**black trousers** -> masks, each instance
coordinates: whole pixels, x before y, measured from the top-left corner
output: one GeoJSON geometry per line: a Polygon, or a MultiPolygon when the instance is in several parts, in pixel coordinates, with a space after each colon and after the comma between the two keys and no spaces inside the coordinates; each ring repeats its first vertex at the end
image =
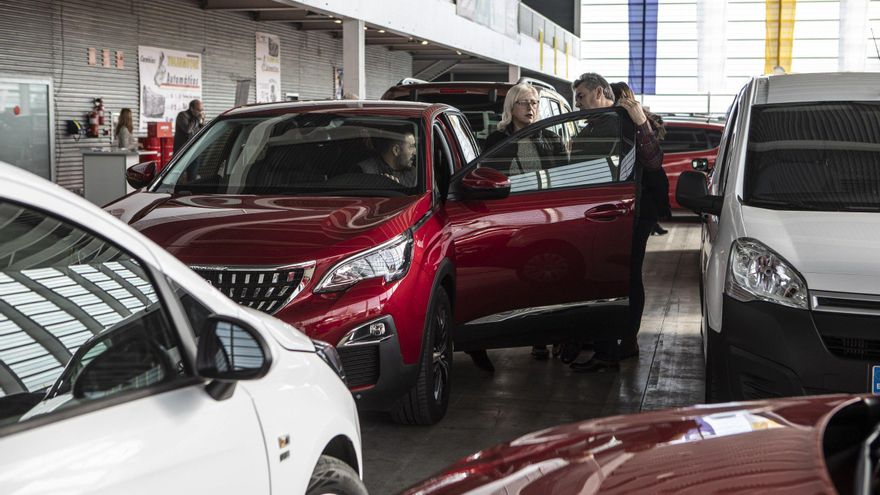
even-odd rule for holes
{"type": "Polygon", "coordinates": [[[645,304],[645,294],[643,280],[643,266],[648,239],[657,219],[637,219],[632,240],[629,298],[629,308],[628,323],[622,334],[612,339],[598,341],[594,342],[595,357],[605,360],[618,361],[620,348],[626,348],[637,344],[637,335],[639,331],[645,304]]]}

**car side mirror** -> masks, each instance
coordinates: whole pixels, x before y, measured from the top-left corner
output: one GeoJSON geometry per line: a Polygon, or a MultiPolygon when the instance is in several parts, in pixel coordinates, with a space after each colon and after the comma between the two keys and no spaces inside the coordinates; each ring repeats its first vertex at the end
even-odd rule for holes
{"type": "Polygon", "coordinates": [[[709,161],[705,158],[697,158],[692,160],[691,164],[693,169],[697,171],[703,172],[707,172],[710,170],[709,165],[709,161]]]}
{"type": "Polygon", "coordinates": [[[126,179],[129,185],[134,188],[137,189],[143,188],[152,182],[156,175],[157,169],[155,161],[147,161],[134,165],[126,170],[126,179]]]}
{"type": "Polygon", "coordinates": [[[464,175],[460,182],[462,195],[463,199],[470,200],[502,199],[509,196],[511,186],[509,178],[502,173],[492,168],[484,167],[479,167],[471,170],[464,175]]]}
{"type": "Polygon", "coordinates": [[[707,180],[706,175],[700,172],[692,171],[685,171],[680,175],[676,191],[676,199],[679,204],[698,213],[706,213],[714,215],[720,215],[723,203],[723,197],[710,195],[708,191],[707,180]]]}
{"type": "Polygon", "coordinates": [[[213,315],[207,318],[199,339],[196,360],[197,373],[200,377],[221,382],[234,382],[240,380],[249,380],[261,378],[268,372],[271,364],[271,352],[262,335],[245,322],[226,317],[213,315]]]}

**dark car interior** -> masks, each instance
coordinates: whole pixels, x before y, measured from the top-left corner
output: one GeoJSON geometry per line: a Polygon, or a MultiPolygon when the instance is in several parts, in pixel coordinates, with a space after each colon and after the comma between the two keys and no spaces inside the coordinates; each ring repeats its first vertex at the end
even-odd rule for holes
{"type": "MultiPolygon", "coordinates": [[[[173,193],[178,194],[326,194],[402,196],[419,190],[423,174],[418,173],[422,157],[417,152],[413,164],[419,177],[415,187],[409,187],[383,175],[364,172],[359,165],[365,161],[380,160],[380,144],[382,140],[398,141],[408,134],[416,134],[414,123],[404,120],[393,120],[371,117],[340,117],[331,115],[305,115],[300,118],[291,118],[274,125],[249,162],[242,165],[237,163],[253,140],[251,133],[257,132],[252,122],[227,123],[228,131],[221,134],[202,151],[180,165],[185,168],[173,185],[173,193]],[[237,176],[236,167],[246,172],[237,176]]],[[[417,144],[422,140],[416,136],[417,144]]]]}

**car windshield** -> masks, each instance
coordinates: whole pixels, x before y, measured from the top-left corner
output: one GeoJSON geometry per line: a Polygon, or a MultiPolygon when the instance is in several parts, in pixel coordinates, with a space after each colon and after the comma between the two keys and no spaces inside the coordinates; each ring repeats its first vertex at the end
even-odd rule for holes
{"type": "Polygon", "coordinates": [[[836,102],[825,103],[760,106],[754,108],[749,133],[745,175],[744,202],[752,206],[776,209],[834,211],[880,211],[880,103],[836,102]]]}
{"type": "Polygon", "coordinates": [[[257,194],[377,196],[395,196],[417,194],[424,190],[421,129],[418,120],[391,116],[320,113],[295,113],[280,115],[220,119],[210,126],[184,153],[162,177],[154,191],[176,194],[257,194]]]}

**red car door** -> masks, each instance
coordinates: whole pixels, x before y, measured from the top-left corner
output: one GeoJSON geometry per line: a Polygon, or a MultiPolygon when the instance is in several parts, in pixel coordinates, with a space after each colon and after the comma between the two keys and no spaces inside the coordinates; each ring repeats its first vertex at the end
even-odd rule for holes
{"type": "Polygon", "coordinates": [[[610,331],[625,322],[633,221],[635,217],[637,172],[633,145],[633,124],[618,107],[560,115],[531,125],[484,153],[452,178],[451,194],[445,205],[452,231],[456,269],[456,345],[459,349],[497,347],[558,342],[586,331],[610,331]],[[469,200],[460,180],[477,167],[491,167],[507,175],[511,183],[511,194],[503,199],[469,200]],[[579,131],[567,141],[549,130],[571,123],[579,131]]]}

